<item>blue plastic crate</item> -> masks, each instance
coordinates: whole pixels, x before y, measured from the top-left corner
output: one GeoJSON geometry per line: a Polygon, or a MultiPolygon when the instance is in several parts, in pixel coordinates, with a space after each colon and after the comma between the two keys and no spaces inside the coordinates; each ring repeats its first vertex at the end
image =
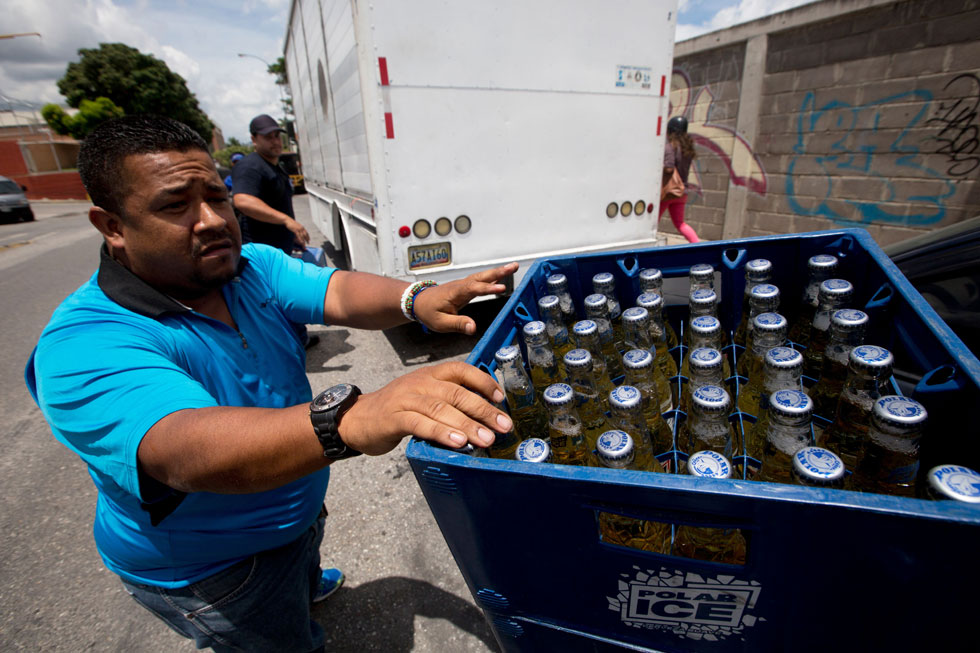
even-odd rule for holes
{"type": "MultiPolygon", "coordinates": [[[[980,506],[756,482],[550,465],[471,457],[412,440],[406,453],[431,509],[474,596],[485,612],[504,651],[648,650],[693,651],[921,650],[939,643],[972,641],[976,586],[980,578],[980,506]],[[600,510],[666,523],[741,529],[748,543],[745,565],[729,565],[645,552],[602,542],[596,522],[600,510]]],[[[980,363],[940,319],[863,230],[844,230],[542,260],[533,265],[467,361],[491,372],[495,350],[516,340],[524,323],[537,317],[536,299],[547,293],[545,279],[557,270],[567,275],[578,308],[596,272],[613,271],[623,308],[636,303],[639,270],[652,266],[663,270],[669,318],[677,327],[686,311],[686,274],[693,263],[713,263],[721,286],[720,316],[726,328],[733,330],[741,309],[745,262],[757,257],[772,260],[784,307],[796,304],[806,282],[806,258],[821,252],[840,258],[839,274],[856,285],[855,303],[871,315],[866,342],[885,346],[895,354],[900,388],[927,406],[930,417],[922,445],[922,469],[944,462],[980,468],[979,428],[963,415],[980,401],[980,363]]]]}

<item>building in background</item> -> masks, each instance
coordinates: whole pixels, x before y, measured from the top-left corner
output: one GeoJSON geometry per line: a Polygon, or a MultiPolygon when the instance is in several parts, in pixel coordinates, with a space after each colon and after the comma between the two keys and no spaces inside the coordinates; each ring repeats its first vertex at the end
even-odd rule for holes
{"type": "Polygon", "coordinates": [[[56,134],[47,125],[40,113],[39,106],[0,96],[0,175],[8,177],[26,188],[26,194],[29,199],[86,199],[87,196],[76,168],[80,143],[70,137],[56,134]]]}

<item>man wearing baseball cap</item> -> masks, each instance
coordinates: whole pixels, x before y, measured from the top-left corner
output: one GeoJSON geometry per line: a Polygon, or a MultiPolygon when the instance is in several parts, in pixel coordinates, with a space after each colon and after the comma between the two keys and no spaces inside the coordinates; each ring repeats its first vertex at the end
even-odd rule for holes
{"type": "Polygon", "coordinates": [[[292,203],[292,191],[289,177],[278,164],[282,148],[282,140],[280,134],[285,132],[271,116],[262,113],[250,122],[250,132],[255,151],[245,157],[234,166],[232,173],[234,193],[233,202],[236,209],[244,215],[249,235],[253,242],[270,245],[284,251],[289,254],[297,247],[301,248],[311,241],[307,231],[295,218],[292,203]]]}

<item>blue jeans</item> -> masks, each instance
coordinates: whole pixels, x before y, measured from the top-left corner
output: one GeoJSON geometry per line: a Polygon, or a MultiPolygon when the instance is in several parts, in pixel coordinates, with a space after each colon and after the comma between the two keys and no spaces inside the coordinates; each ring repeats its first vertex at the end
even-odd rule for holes
{"type": "Polygon", "coordinates": [[[276,549],[259,553],[209,577],[183,588],[171,589],[132,583],[123,579],[123,584],[134,599],[180,634],[194,640],[198,649],[210,647],[216,652],[245,651],[306,652],[324,650],[324,634],[322,628],[310,618],[310,606],[320,578],[320,560],[319,549],[323,534],[324,515],[322,514],[304,534],[292,542],[276,549]]]}

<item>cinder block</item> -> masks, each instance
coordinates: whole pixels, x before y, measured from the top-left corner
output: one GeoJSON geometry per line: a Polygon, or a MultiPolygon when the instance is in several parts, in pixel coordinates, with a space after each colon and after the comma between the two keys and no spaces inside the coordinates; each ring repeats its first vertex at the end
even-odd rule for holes
{"type": "Polygon", "coordinates": [[[887,27],[873,31],[869,39],[869,54],[873,56],[887,55],[927,46],[927,31],[925,22],[887,27]]]}
{"type": "Polygon", "coordinates": [[[911,77],[942,72],[946,50],[945,46],[940,46],[909,51],[893,54],[890,72],[890,78],[911,77]]]}
{"type": "Polygon", "coordinates": [[[851,24],[847,17],[836,17],[807,25],[803,31],[805,38],[805,42],[810,44],[827,42],[843,38],[851,35],[852,31],[851,24]]]}
{"type": "Polygon", "coordinates": [[[795,71],[788,71],[785,72],[764,75],[762,88],[763,95],[769,95],[787,92],[795,90],[795,86],[797,77],[795,71]]]}
{"type": "Polygon", "coordinates": [[[865,58],[871,54],[871,41],[866,34],[859,34],[826,42],[825,45],[825,55],[824,62],[829,64],[834,63],[855,60],[865,58]]]}
{"type": "Polygon", "coordinates": [[[889,74],[889,67],[891,63],[891,56],[875,56],[839,63],[840,76],[838,81],[842,84],[853,84],[866,83],[870,81],[886,79],[889,74]]]}
{"type": "Polygon", "coordinates": [[[802,91],[834,86],[838,82],[836,65],[830,64],[800,71],[796,89],[802,91]]]}
{"type": "Polygon", "coordinates": [[[953,46],[949,69],[949,72],[955,73],[962,72],[976,72],[980,58],[980,40],[972,42],[958,43],[953,46]]]}
{"type": "Polygon", "coordinates": [[[799,45],[795,49],[787,50],[781,54],[781,66],[780,70],[798,70],[815,67],[827,63],[826,52],[826,44],[822,44],[799,45]]]}
{"type": "Polygon", "coordinates": [[[929,21],[927,43],[931,46],[939,46],[963,42],[975,42],[978,37],[978,25],[980,25],[980,10],[974,10],[936,19],[929,21]]]}

